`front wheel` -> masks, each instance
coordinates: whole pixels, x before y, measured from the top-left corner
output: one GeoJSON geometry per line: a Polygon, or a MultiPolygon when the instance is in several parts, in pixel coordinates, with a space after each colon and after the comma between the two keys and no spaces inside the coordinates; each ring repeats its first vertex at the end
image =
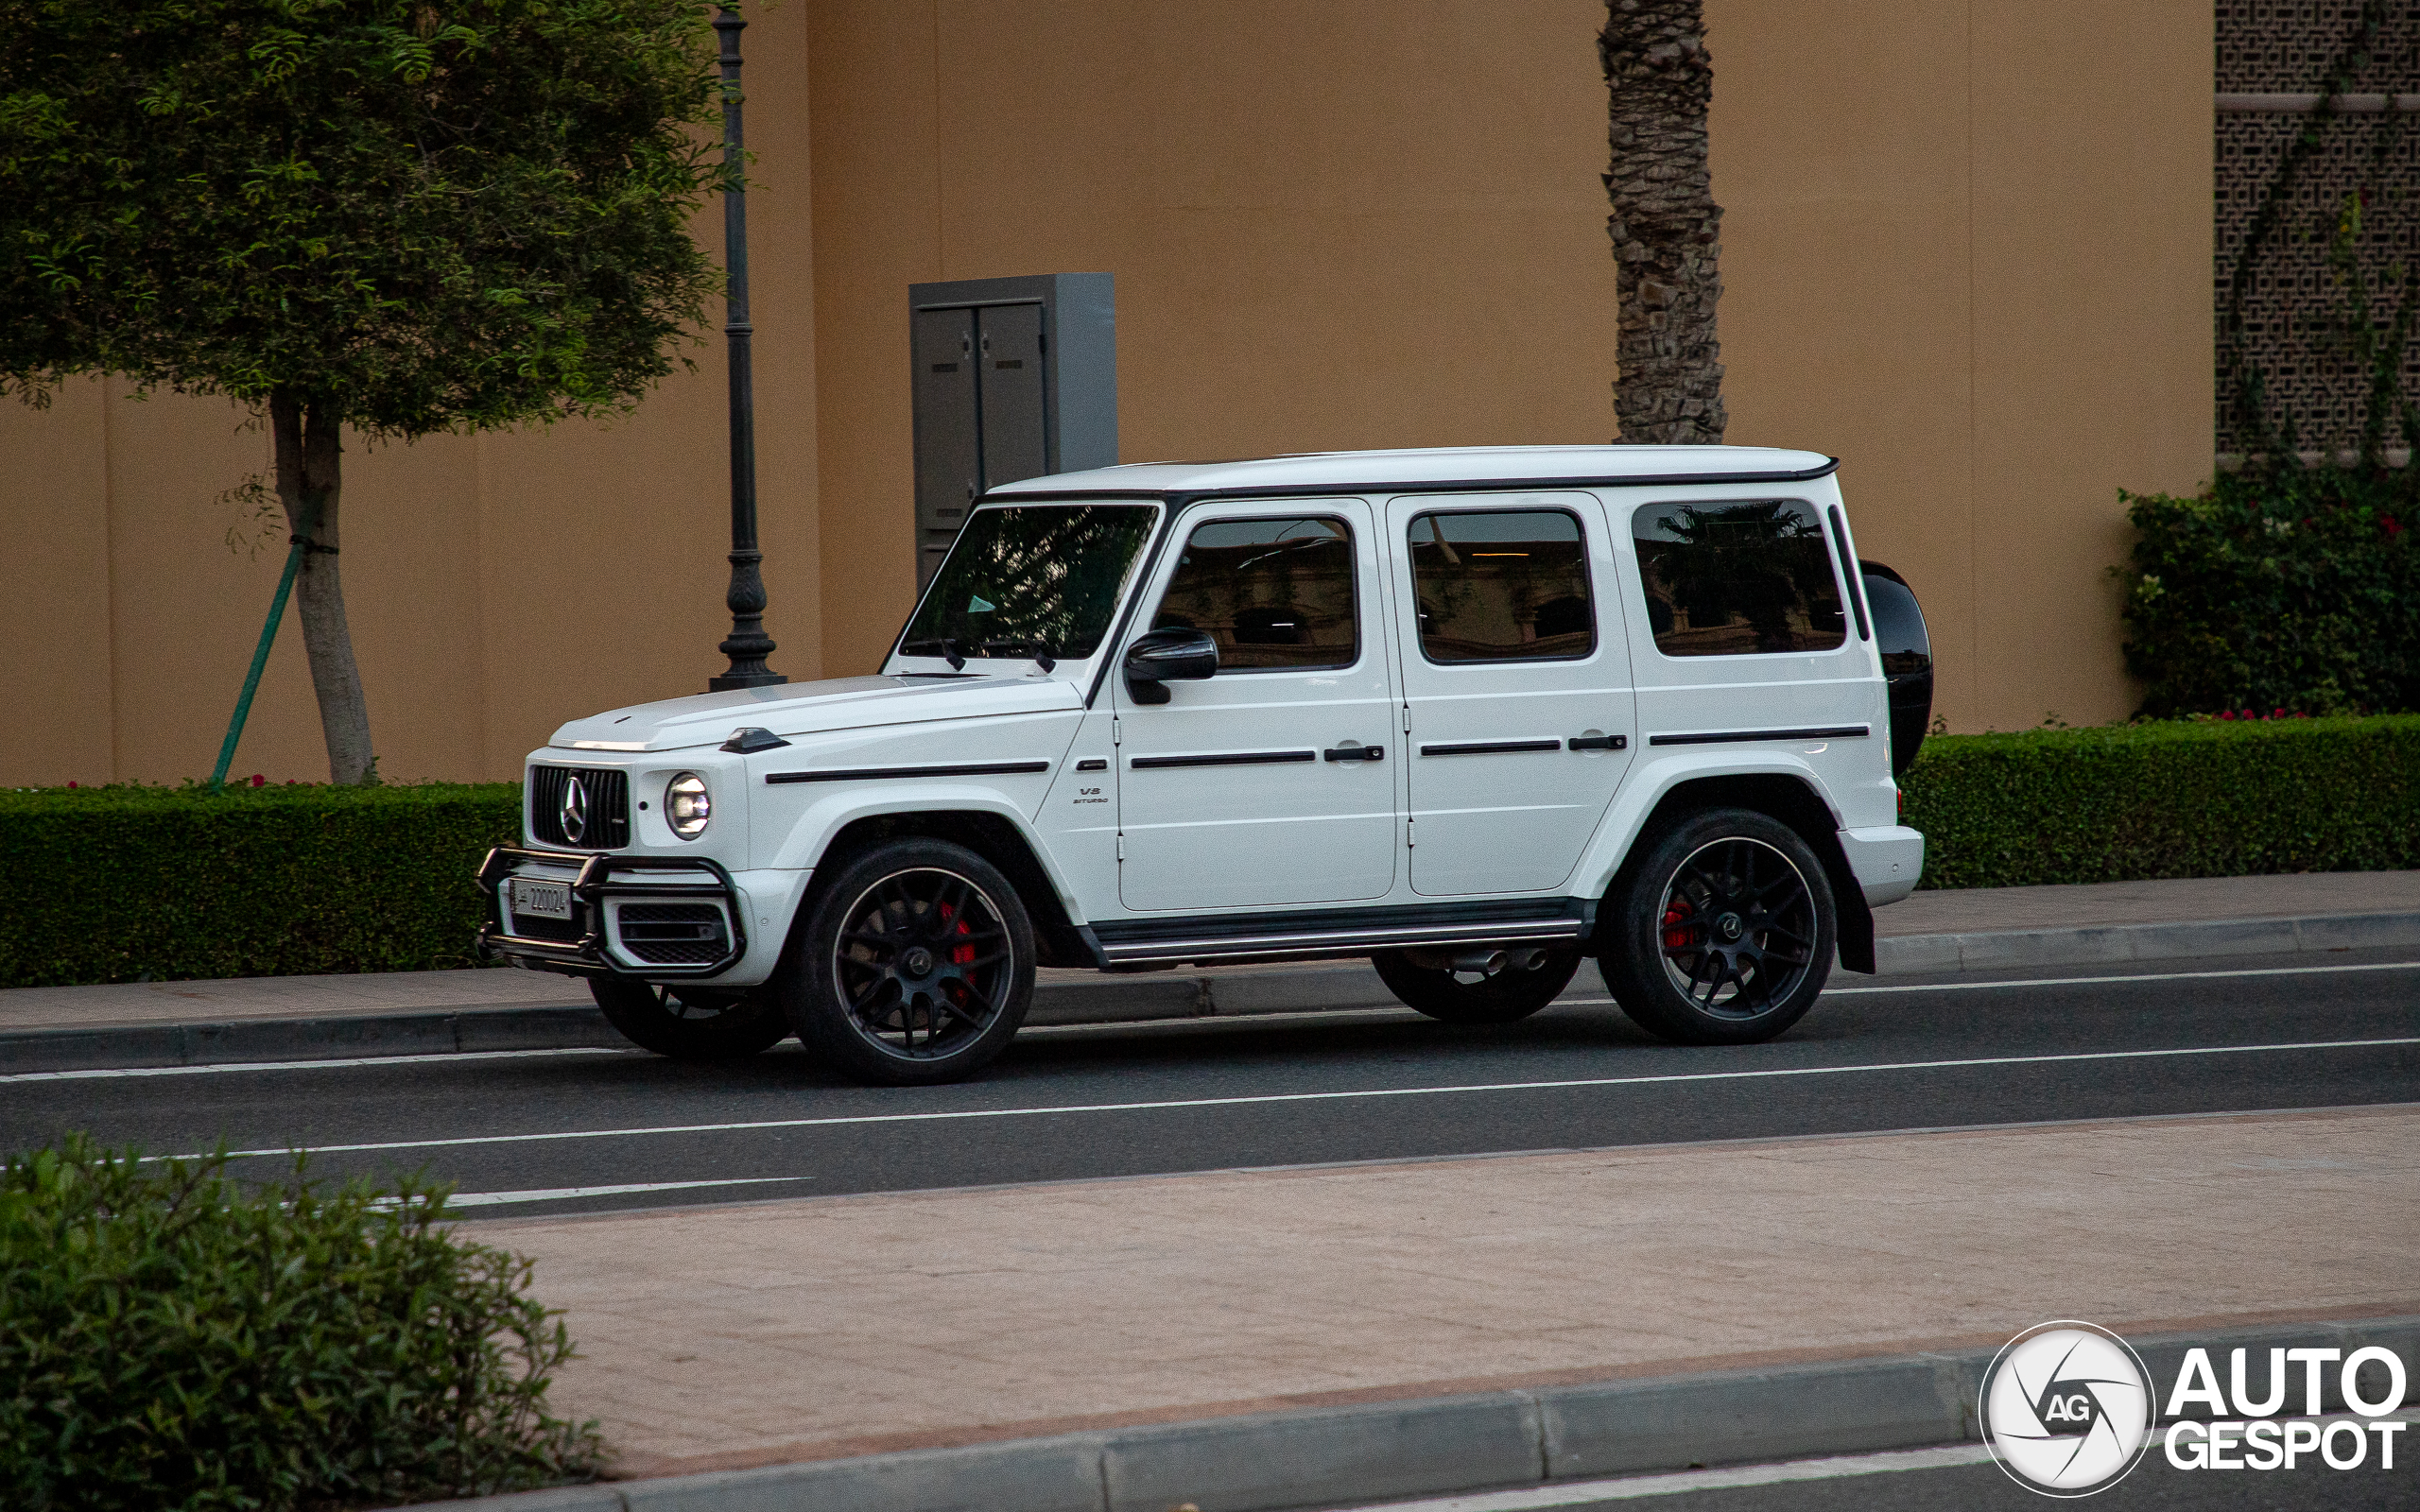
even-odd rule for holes
{"type": "Polygon", "coordinates": [[[723,989],[667,987],[620,978],[591,978],[591,993],[606,1019],[618,1032],[641,1047],[668,1057],[691,1060],[731,1060],[753,1057],[786,1037],[791,1032],[779,1007],[761,995],[723,989]]]}
{"type": "Polygon", "coordinates": [[[1783,1032],[1806,1013],[1825,984],[1836,949],[1835,902],[1822,863],[1799,833],[1766,814],[1741,809],[1720,809],[1689,816],[1650,839],[1639,862],[1609,902],[1616,939],[1599,961],[1609,988],[1627,1015],[1650,1033],[1677,1043],[1706,1044],[1760,1042],[1783,1032]]]}
{"type": "Polygon", "coordinates": [[[975,1074],[1002,1052],[1026,1015],[1034,981],[1035,947],[1028,915],[1008,880],[978,853],[950,842],[912,837],[886,842],[840,863],[818,896],[775,976],[776,990],[787,1018],[810,1051],[855,1078],[873,1084],[922,1085],[960,1080],[975,1074]]]}
{"type": "Polygon", "coordinates": [[[1582,958],[1580,951],[1510,952],[1511,959],[1493,971],[1457,971],[1444,965],[1417,965],[1410,952],[1390,951],[1374,954],[1371,962],[1384,984],[1405,1005],[1441,1022],[1463,1024],[1506,1024],[1525,1019],[1550,1004],[1565,988],[1582,958]]]}

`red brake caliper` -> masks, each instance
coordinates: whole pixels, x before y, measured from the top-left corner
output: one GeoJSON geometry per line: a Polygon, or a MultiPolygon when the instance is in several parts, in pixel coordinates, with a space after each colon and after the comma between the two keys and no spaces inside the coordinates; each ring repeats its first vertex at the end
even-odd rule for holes
{"type": "Polygon", "coordinates": [[[1693,909],[1685,900],[1676,898],[1670,901],[1661,921],[1663,944],[1668,951],[1685,951],[1698,943],[1699,928],[1692,922],[1693,909]]]}

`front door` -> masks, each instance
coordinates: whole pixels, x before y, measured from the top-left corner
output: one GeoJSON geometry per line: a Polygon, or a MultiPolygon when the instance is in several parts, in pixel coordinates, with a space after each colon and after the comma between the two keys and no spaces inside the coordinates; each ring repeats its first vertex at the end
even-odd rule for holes
{"type": "Polygon", "coordinates": [[[1207,630],[1219,643],[1221,671],[1212,679],[1167,683],[1167,704],[1135,703],[1114,666],[1123,904],[1134,910],[1205,910],[1377,899],[1392,888],[1395,872],[1399,746],[1392,734],[1394,695],[1382,636],[1380,556],[1366,501],[1320,497],[1302,501],[1247,501],[1187,512],[1176,524],[1183,542],[1149,582],[1133,633],[1175,626],[1207,630]]]}
{"type": "Polygon", "coordinates": [[[1450,896],[1547,890],[1565,883],[1627,770],[1635,740],[1634,696],[1603,508],[1592,494],[1574,492],[1399,496],[1386,509],[1405,693],[1413,890],[1450,896]]]}

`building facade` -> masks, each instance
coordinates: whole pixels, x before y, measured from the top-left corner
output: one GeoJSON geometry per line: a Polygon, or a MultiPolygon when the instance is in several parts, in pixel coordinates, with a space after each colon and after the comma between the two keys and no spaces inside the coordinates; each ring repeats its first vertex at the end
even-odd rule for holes
{"type": "MultiPolygon", "coordinates": [[[[1115,276],[1119,440],[1126,461],[1439,444],[1608,440],[1617,313],[1605,224],[1606,95],[1594,47],[1604,0],[1236,0],[1183,8],[1064,0],[799,0],[754,15],[746,36],[760,491],[774,667],[795,679],[870,671],[910,608],[916,579],[908,285],[1082,270],[1115,276]]],[[[1863,548],[1916,585],[1935,631],[1941,713],[1960,730],[2108,719],[2130,712],[2109,567],[2127,548],[2118,490],[2192,490],[2213,471],[2213,9],[2199,0],[1974,6],[1960,0],[1705,0],[1717,83],[1711,124],[1714,193],[1724,207],[1722,336],[1731,440],[1836,453],[1863,548]]],[[[565,717],[702,689],[727,625],[724,389],[717,341],[623,421],[352,450],[346,463],[344,587],[386,778],[502,779],[565,717]]],[[[229,490],[268,468],[268,440],[233,407],[90,382],[43,411],[0,406],[0,503],[10,542],[0,687],[22,715],[0,757],[0,782],[172,782],[208,774],[282,561],[229,490]]],[[[327,771],[296,627],[287,623],[236,761],[236,773],[318,780],[327,771]]]]}

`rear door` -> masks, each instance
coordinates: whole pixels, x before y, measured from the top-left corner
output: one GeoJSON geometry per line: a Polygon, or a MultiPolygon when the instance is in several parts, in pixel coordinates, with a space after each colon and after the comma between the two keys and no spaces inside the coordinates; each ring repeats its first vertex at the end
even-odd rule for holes
{"type": "Polygon", "coordinates": [[[1635,702],[1605,514],[1596,496],[1579,491],[1398,496],[1385,509],[1407,720],[1411,885],[1421,894],[1449,896],[1545,890],[1564,884],[1630,765],[1635,739],[1635,702]]]}
{"type": "Polygon", "coordinates": [[[1380,555],[1366,500],[1242,501],[1188,512],[1177,524],[1183,542],[1148,585],[1134,631],[1182,626],[1208,631],[1219,644],[1221,670],[1213,679],[1167,683],[1167,704],[1136,704],[1112,668],[1119,736],[1116,759],[1120,824],[1120,901],[1131,910],[1197,910],[1376,899],[1392,887],[1396,864],[1394,698],[1379,611],[1380,555]]]}

